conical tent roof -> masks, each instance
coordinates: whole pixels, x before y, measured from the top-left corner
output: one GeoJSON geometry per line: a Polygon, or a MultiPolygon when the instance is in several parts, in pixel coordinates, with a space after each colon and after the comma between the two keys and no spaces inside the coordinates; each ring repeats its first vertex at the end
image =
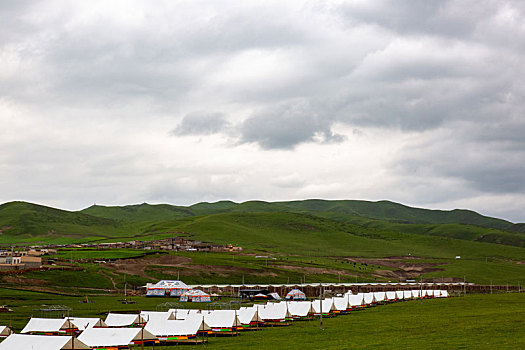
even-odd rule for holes
{"type": "Polygon", "coordinates": [[[285,297],[286,299],[299,300],[306,300],[306,296],[305,293],[298,289],[293,289],[287,293],[285,297]]]}
{"type": "Polygon", "coordinates": [[[190,287],[183,282],[178,280],[161,280],[154,285],[149,288],[152,289],[169,289],[167,290],[174,289],[190,289],[190,287]]]}

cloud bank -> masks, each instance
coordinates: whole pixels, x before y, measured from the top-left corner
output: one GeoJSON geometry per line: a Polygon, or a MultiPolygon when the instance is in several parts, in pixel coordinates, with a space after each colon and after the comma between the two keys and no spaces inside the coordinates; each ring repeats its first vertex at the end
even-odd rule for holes
{"type": "Polygon", "coordinates": [[[388,199],[411,205],[447,209],[462,207],[517,221],[525,221],[525,167],[525,88],[521,81],[525,59],[525,5],[519,1],[251,1],[106,2],[71,2],[57,0],[0,2],[0,125],[0,201],[27,200],[76,210],[92,204],[126,204],[147,201],[180,204],[227,199],[242,201],[251,199],[276,200],[313,198],[388,199]]]}

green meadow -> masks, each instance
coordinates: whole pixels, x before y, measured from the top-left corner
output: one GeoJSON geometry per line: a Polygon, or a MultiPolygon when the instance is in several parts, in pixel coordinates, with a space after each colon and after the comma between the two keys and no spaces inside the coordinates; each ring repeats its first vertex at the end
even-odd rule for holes
{"type": "MultiPolygon", "coordinates": [[[[262,331],[242,333],[239,337],[216,338],[211,336],[205,348],[222,349],[240,348],[249,349],[302,348],[307,349],[357,349],[370,348],[393,349],[442,349],[446,348],[461,349],[521,349],[525,347],[525,294],[511,293],[477,294],[440,299],[402,302],[379,306],[331,318],[323,318],[323,330],[319,330],[319,320],[295,322],[289,327],[266,328],[262,331]]],[[[31,316],[38,317],[42,315],[39,309],[53,305],[62,305],[71,309],[70,315],[81,317],[104,317],[107,312],[150,310],[160,310],[168,299],[134,297],[135,304],[121,304],[117,296],[94,296],[89,298],[92,303],[80,303],[83,298],[47,293],[43,293],[6,289],[0,289],[0,300],[14,310],[13,313],[0,313],[0,324],[12,325],[19,332],[31,316]]],[[[208,307],[208,305],[178,304],[184,307],[208,307]]],[[[155,349],[163,350],[172,349],[172,346],[156,346],[155,349]]]]}

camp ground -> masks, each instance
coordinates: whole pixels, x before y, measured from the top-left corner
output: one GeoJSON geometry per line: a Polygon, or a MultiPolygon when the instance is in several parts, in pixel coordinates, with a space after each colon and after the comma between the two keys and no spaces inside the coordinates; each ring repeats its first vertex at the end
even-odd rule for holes
{"type": "Polygon", "coordinates": [[[297,320],[309,320],[315,312],[310,301],[292,301],[288,303],[288,309],[294,321],[297,320]]]}
{"type": "Polygon", "coordinates": [[[105,322],[108,327],[134,327],[143,325],[147,322],[141,315],[133,314],[127,314],[109,313],[106,318],[105,322]]]}
{"type": "Polygon", "coordinates": [[[306,297],[305,293],[298,289],[292,289],[291,291],[286,294],[285,299],[290,300],[306,300],[306,297]]]}
{"type": "Polygon", "coordinates": [[[0,344],[0,350],[29,350],[33,349],[38,350],[71,350],[76,349],[80,350],[87,349],[91,349],[91,348],[79,340],[73,337],[63,336],[39,335],[12,334],[0,344]]]}
{"type": "Polygon", "coordinates": [[[37,318],[31,318],[24,328],[21,332],[22,334],[41,335],[56,335],[73,334],[78,332],[78,328],[68,319],[37,318]]]}
{"type": "Polygon", "coordinates": [[[11,334],[7,327],[0,327],[7,337],[0,345],[0,350],[17,350],[30,349],[47,350],[62,349],[123,350],[145,345],[166,344],[196,344],[207,343],[209,335],[240,335],[240,330],[253,329],[262,329],[261,326],[270,326],[291,325],[294,321],[311,319],[322,312],[324,316],[337,317],[351,311],[360,309],[369,302],[378,305],[405,300],[398,297],[417,299],[449,297],[448,292],[440,290],[413,290],[408,292],[390,291],[379,293],[347,293],[342,296],[310,301],[292,301],[268,302],[234,310],[171,309],[167,312],[149,311],[142,311],[140,315],[109,313],[106,321],[96,318],[82,318],[74,317],[62,319],[31,318],[23,330],[23,334],[11,334]],[[130,326],[145,323],[145,327],[130,327],[130,326]],[[76,340],[72,335],[76,333],[81,333],[76,340]]]}
{"type": "Polygon", "coordinates": [[[259,327],[263,325],[263,321],[260,317],[256,305],[251,307],[242,307],[238,310],[237,315],[238,318],[241,323],[243,330],[252,329],[259,329],[259,327]]]}
{"type": "Polygon", "coordinates": [[[70,317],[69,320],[72,323],[77,327],[79,331],[83,331],[88,328],[95,327],[103,328],[108,327],[107,325],[102,319],[98,318],[88,318],[70,317]]]}
{"type": "Polygon", "coordinates": [[[150,320],[146,325],[144,329],[157,337],[160,342],[171,343],[198,344],[208,341],[205,339],[199,339],[198,334],[207,334],[211,329],[203,320],[197,317],[193,317],[185,320],[166,320],[162,321],[158,319],[150,320]]]}
{"type": "Polygon", "coordinates": [[[85,344],[94,350],[101,350],[109,348],[114,348],[118,350],[124,349],[128,349],[130,345],[151,345],[160,343],[157,337],[148,331],[142,328],[88,328],[78,336],[78,340],[85,344]]]}

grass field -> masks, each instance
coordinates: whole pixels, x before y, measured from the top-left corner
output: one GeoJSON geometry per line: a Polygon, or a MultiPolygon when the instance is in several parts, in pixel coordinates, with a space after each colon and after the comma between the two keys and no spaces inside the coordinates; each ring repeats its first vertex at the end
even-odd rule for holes
{"type": "MultiPolygon", "coordinates": [[[[318,321],[302,322],[294,322],[290,327],[276,328],[266,328],[262,331],[245,333],[233,338],[209,338],[209,343],[203,347],[213,349],[230,349],[234,348],[251,349],[357,349],[370,348],[395,349],[524,349],[525,345],[525,294],[509,293],[489,295],[476,294],[453,298],[403,302],[376,307],[329,319],[323,319],[324,329],[320,330],[318,321]]],[[[0,314],[0,324],[12,324],[18,332],[25,324],[31,315],[39,316],[38,309],[45,305],[61,304],[72,308],[71,314],[78,317],[101,316],[107,311],[142,310],[156,310],[157,305],[169,299],[150,299],[143,297],[136,297],[137,305],[124,305],[117,301],[118,297],[99,296],[91,298],[94,303],[80,304],[78,297],[66,297],[53,294],[0,289],[0,300],[10,306],[16,312],[0,314]]],[[[156,347],[154,349],[163,350],[174,349],[170,346],[156,347]]],[[[186,304],[194,307],[198,305],[186,304]]]]}

